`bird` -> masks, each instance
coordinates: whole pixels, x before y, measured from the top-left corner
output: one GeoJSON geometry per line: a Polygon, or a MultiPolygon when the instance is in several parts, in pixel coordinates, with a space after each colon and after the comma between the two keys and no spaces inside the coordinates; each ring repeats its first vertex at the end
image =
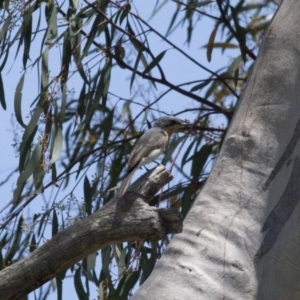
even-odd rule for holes
{"type": "Polygon", "coordinates": [[[165,150],[168,144],[171,135],[188,124],[187,122],[173,116],[165,116],[157,119],[152,127],[141,136],[136,143],[130,155],[128,162],[127,172],[125,177],[120,186],[117,193],[117,197],[123,196],[127,189],[130,183],[135,171],[140,167],[149,163],[153,161],[161,155],[165,150]]]}

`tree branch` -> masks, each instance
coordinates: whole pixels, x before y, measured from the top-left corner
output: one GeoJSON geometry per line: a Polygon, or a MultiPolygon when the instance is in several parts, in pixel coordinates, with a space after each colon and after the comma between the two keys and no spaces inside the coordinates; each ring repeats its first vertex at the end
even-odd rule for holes
{"type": "Polygon", "coordinates": [[[71,226],[57,234],[48,242],[36,250],[24,259],[8,267],[0,272],[0,294],[2,299],[20,299],[52,278],[85,257],[101,248],[117,243],[128,241],[161,240],[169,233],[178,233],[182,231],[182,219],[180,214],[177,210],[171,209],[158,209],[155,207],[150,207],[146,202],[150,202],[153,197],[161,187],[172,180],[172,175],[161,165],[160,165],[146,173],[132,185],[128,189],[124,196],[120,198],[115,198],[102,208],[90,216],[71,226]]]}

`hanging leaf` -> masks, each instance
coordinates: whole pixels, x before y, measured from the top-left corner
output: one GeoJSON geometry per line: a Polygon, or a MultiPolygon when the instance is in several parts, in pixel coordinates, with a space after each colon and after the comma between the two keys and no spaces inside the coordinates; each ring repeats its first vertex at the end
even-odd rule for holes
{"type": "Polygon", "coordinates": [[[218,28],[218,24],[213,30],[210,35],[209,40],[207,46],[207,59],[209,63],[211,60],[213,48],[214,43],[216,35],[218,28]]]}
{"type": "Polygon", "coordinates": [[[85,271],[88,273],[90,273],[95,267],[96,263],[97,253],[96,252],[89,255],[88,256],[86,260],[86,267],[85,271]]]}
{"type": "Polygon", "coordinates": [[[213,144],[204,144],[200,150],[201,151],[196,151],[194,155],[193,156],[192,160],[191,177],[198,178],[203,171],[203,169],[206,163],[208,158],[211,154],[213,149],[213,144]]]}
{"type": "Polygon", "coordinates": [[[149,73],[154,67],[158,65],[161,60],[164,56],[167,50],[166,50],[164,51],[163,51],[156,57],[154,59],[145,69],[143,72],[143,74],[149,73]]]}
{"type": "Polygon", "coordinates": [[[35,235],[33,232],[29,247],[29,251],[30,253],[34,251],[37,247],[35,235]]]}
{"type": "Polygon", "coordinates": [[[121,25],[123,21],[127,16],[131,9],[131,7],[130,3],[127,2],[124,6],[123,5],[122,12],[120,18],[119,24],[121,25]]]}
{"type": "Polygon", "coordinates": [[[165,155],[161,163],[164,165],[166,165],[166,163],[170,161],[171,158],[173,153],[176,148],[182,141],[186,139],[186,136],[184,135],[173,139],[172,140],[168,147],[165,155]]]}
{"type": "Polygon", "coordinates": [[[138,65],[140,61],[142,54],[143,56],[142,51],[139,51],[134,65],[130,81],[130,91],[131,91],[135,77],[137,71],[138,65]]]}
{"type": "Polygon", "coordinates": [[[62,131],[60,126],[54,123],[52,125],[52,133],[53,131],[52,137],[53,141],[52,146],[50,151],[51,155],[51,159],[50,163],[52,164],[57,161],[57,160],[60,156],[62,151],[63,141],[63,136],[62,131]]]}
{"type": "Polygon", "coordinates": [[[38,143],[35,148],[27,164],[26,165],[25,169],[20,175],[18,178],[17,182],[17,186],[14,192],[13,197],[13,205],[15,206],[19,204],[21,200],[21,194],[28,178],[32,175],[34,171],[40,162],[42,151],[42,144],[38,143]]]}
{"type": "Polygon", "coordinates": [[[128,271],[128,273],[124,276],[121,279],[118,285],[117,292],[119,299],[127,299],[130,297],[130,293],[135,286],[139,279],[141,271],[141,269],[140,267],[138,271],[128,271]]]}
{"type": "Polygon", "coordinates": [[[23,61],[23,65],[24,69],[26,68],[26,64],[29,57],[31,43],[32,29],[32,14],[29,12],[24,18],[24,28],[23,26],[24,32],[24,46],[23,61]]]}
{"type": "Polygon", "coordinates": [[[25,76],[25,72],[21,77],[17,85],[15,93],[14,102],[15,115],[18,122],[24,129],[27,126],[23,123],[22,116],[21,108],[22,104],[22,93],[25,76]]]}
{"type": "Polygon", "coordinates": [[[59,227],[58,223],[58,219],[56,211],[56,209],[53,209],[52,225],[52,237],[58,233],[58,227],[59,227]]]}
{"type": "Polygon", "coordinates": [[[80,56],[80,60],[78,63],[82,61],[83,58],[87,55],[92,44],[95,38],[97,32],[98,26],[102,21],[103,23],[103,17],[99,14],[97,14],[93,24],[91,28],[90,33],[88,34],[86,43],[82,51],[81,58],[80,56]]]}
{"type": "Polygon", "coordinates": [[[44,189],[43,188],[43,179],[46,172],[46,169],[44,168],[44,164],[42,156],[41,156],[39,164],[37,166],[34,170],[33,175],[33,179],[35,188],[35,192],[38,194],[42,193],[44,189]]]}
{"type": "Polygon", "coordinates": [[[104,120],[102,124],[101,125],[103,129],[103,146],[104,152],[108,143],[111,131],[113,129],[114,111],[115,110],[111,110],[108,115],[104,120]]]}
{"type": "Polygon", "coordinates": [[[178,15],[180,11],[181,5],[178,1],[176,4],[176,8],[175,12],[172,17],[168,28],[167,31],[167,35],[169,34],[171,29],[172,29],[174,23],[177,18],[178,15]]]}
{"type": "Polygon", "coordinates": [[[92,209],[92,203],[93,193],[93,189],[90,184],[89,180],[86,175],[84,179],[84,185],[83,189],[84,193],[85,209],[88,215],[91,215],[92,209]]]}
{"type": "Polygon", "coordinates": [[[123,276],[124,272],[126,269],[126,265],[125,261],[126,257],[127,247],[124,247],[120,252],[117,260],[118,274],[119,278],[121,278],[123,276]]]}
{"type": "Polygon", "coordinates": [[[191,159],[186,158],[192,153],[190,153],[192,148],[196,142],[196,139],[194,139],[189,145],[186,150],[182,158],[181,164],[181,168],[185,167],[183,166],[191,159]]]}
{"type": "Polygon", "coordinates": [[[57,37],[57,32],[58,34],[57,27],[57,9],[55,5],[51,3],[52,4],[48,4],[49,7],[51,11],[50,16],[50,17],[48,20],[48,25],[46,37],[46,42],[50,42],[52,40],[57,37]]]}
{"type": "Polygon", "coordinates": [[[5,259],[5,266],[11,265],[13,258],[18,251],[20,246],[21,239],[23,231],[23,222],[24,220],[22,214],[19,219],[17,227],[15,232],[13,241],[10,249],[5,259]]]}
{"type": "Polygon", "coordinates": [[[1,72],[0,75],[0,102],[3,109],[6,110],[6,106],[5,95],[3,83],[2,76],[1,72]]]}
{"type": "Polygon", "coordinates": [[[78,298],[78,299],[83,300],[89,300],[88,294],[85,291],[81,281],[81,267],[82,266],[78,267],[75,273],[74,278],[74,282],[75,288],[78,298]]]}
{"type": "Polygon", "coordinates": [[[84,83],[82,87],[81,92],[80,92],[78,100],[77,113],[79,116],[80,117],[80,121],[82,121],[85,114],[86,108],[86,83],[84,83]]]}
{"type": "Polygon", "coordinates": [[[194,92],[195,91],[200,90],[211,83],[212,79],[206,79],[208,80],[204,80],[202,83],[198,84],[191,88],[190,92],[194,92]]]}
{"type": "Polygon", "coordinates": [[[10,13],[5,19],[5,20],[1,28],[0,33],[0,42],[2,41],[5,36],[7,32],[7,30],[8,30],[12,20],[12,16],[10,13]]]}
{"type": "Polygon", "coordinates": [[[61,76],[60,75],[61,83],[61,87],[63,90],[63,87],[66,83],[68,79],[69,73],[69,68],[71,60],[72,54],[72,49],[70,39],[71,38],[70,35],[69,30],[66,30],[64,34],[63,50],[62,57],[61,76]]]}
{"type": "Polygon", "coordinates": [[[67,102],[67,88],[66,84],[63,84],[62,89],[62,93],[61,104],[59,116],[59,124],[62,128],[63,123],[65,119],[65,115],[67,102]]]}

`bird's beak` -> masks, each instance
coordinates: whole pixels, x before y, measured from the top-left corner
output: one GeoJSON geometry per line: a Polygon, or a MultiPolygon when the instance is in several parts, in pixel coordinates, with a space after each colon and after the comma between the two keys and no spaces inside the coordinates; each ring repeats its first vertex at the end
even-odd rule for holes
{"type": "Polygon", "coordinates": [[[187,122],[189,121],[183,120],[182,119],[181,128],[190,128],[191,124],[190,126],[190,123],[187,122]]]}

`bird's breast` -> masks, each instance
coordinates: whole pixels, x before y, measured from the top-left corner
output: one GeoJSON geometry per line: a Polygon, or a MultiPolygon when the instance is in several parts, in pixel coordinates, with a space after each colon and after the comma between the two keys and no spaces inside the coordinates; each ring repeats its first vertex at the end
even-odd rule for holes
{"type": "Polygon", "coordinates": [[[161,155],[163,153],[164,149],[162,148],[158,148],[153,150],[148,154],[150,155],[143,157],[140,163],[140,166],[143,165],[147,164],[153,161],[159,157],[159,155],[161,155]]]}

